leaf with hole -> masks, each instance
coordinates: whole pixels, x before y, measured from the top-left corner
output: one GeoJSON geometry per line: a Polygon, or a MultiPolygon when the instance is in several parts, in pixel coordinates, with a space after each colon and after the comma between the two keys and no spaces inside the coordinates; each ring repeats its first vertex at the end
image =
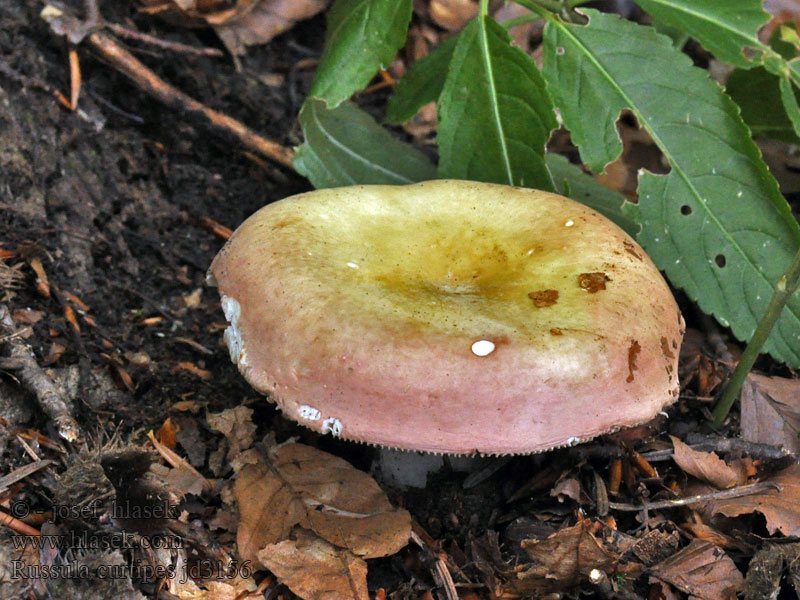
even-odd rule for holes
{"type": "MultiPolygon", "coordinates": [[[[778,279],[783,275],[800,245],[799,227],[739,116],[739,109],[702,70],[692,66],[690,58],[674,49],[669,39],[646,27],[587,9],[588,25],[566,24],[552,18],[545,29],[544,73],[556,103],[584,161],[597,172],[619,156],[622,146],[614,126],[621,110],[629,109],[651,136],[670,163],[669,175],[641,174],[639,184],[639,203],[625,208],[643,228],[637,239],[675,285],[684,289],[705,312],[713,314],[741,340],[751,337],[769,302],[778,279]]],[[[764,348],[777,359],[800,367],[800,297],[793,297],[787,305],[764,348]]]]}
{"type": "Polygon", "coordinates": [[[696,39],[719,60],[741,68],[751,68],[758,64],[749,60],[745,53],[754,51],[763,52],[768,50],[758,39],[758,31],[769,19],[769,14],[763,10],[761,0],[728,0],[722,1],[696,0],[634,0],[638,5],[660,22],[685,32],[696,39]]]}
{"type": "Polygon", "coordinates": [[[544,149],[550,133],[557,125],[553,108],[541,75],[533,60],[520,49],[511,45],[511,38],[505,29],[489,17],[477,17],[459,35],[438,105],[439,117],[438,139],[440,155],[439,177],[467,179],[552,190],[553,184],[544,160],[544,149]]]}
{"type": "Polygon", "coordinates": [[[598,182],[590,175],[586,173],[579,167],[573,164],[564,156],[552,153],[548,153],[545,158],[547,166],[552,175],[556,192],[569,197],[596,210],[611,220],[634,238],[639,229],[638,224],[622,210],[626,199],[621,193],[607,188],[598,182]]]}
{"type": "Polygon", "coordinates": [[[304,105],[299,117],[306,139],[298,151],[294,163],[295,169],[310,180],[315,189],[356,184],[404,184],[436,178],[435,167],[425,155],[408,144],[394,138],[389,132],[378,125],[372,117],[351,103],[345,103],[334,109],[327,109],[324,101],[310,97],[304,105]]]}

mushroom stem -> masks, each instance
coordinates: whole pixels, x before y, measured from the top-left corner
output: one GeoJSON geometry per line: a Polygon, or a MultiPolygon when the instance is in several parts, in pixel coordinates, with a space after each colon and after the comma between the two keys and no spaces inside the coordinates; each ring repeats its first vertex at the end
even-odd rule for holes
{"type": "Polygon", "coordinates": [[[401,488],[422,488],[426,487],[428,475],[439,471],[447,465],[452,471],[466,473],[470,473],[484,466],[489,459],[483,456],[445,455],[401,450],[383,447],[379,449],[378,468],[384,483],[401,488]]]}

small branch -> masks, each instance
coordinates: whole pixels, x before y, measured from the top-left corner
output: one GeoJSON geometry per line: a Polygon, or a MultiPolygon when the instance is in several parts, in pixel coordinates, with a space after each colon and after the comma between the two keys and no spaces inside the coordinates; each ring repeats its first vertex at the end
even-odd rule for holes
{"type": "Polygon", "coordinates": [[[610,502],[609,507],[614,510],[630,512],[637,512],[675,508],[703,503],[711,501],[728,499],[761,493],[771,490],[781,491],[783,487],[773,482],[765,481],[741,486],[727,490],[718,491],[671,500],[660,501],[638,505],[623,503],[610,502]]]}
{"type": "Polygon", "coordinates": [[[79,425],[72,416],[65,400],[50,378],[45,373],[36,360],[31,347],[16,335],[16,325],[13,320],[8,309],[5,305],[0,305],[0,328],[6,336],[5,341],[10,350],[10,358],[17,363],[19,379],[33,392],[41,408],[50,418],[54,422],[61,437],[70,442],[77,440],[81,433],[79,425]]]}
{"type": "Polygon", "coordinates": [[[105,23],[105,26],[120,37],[131,39],[173,52],[206,56],[220,57],[225,55],[221,50],[214,48],[200,48],[176,42],[171,42],[143,33],[136,31],[114,23],[105,23]]]}
{"type": "Polygon", "coordinates": [[[776,284],[774,293],[766,310],[720,398],[713,412],[713,427],[717,429],[721,426],[738,396],[745,379],[767,340],[785,305],[797,289],[800,282],[800,251],[799,249],[789,268],[776,284]]]}
{"type": "Polygon", "coordinates": [[[203,117],[210,125],[217,129],[233,135],[246,147],[288,168],[293,169],[294,152],[290,149],[261,136],[238,121],[206,106],[165,82],[107,34],[97,31],[88,36],[88,43],[108,62],[137,85],[146,93],[154,97],[169,107],[203,117]]]}

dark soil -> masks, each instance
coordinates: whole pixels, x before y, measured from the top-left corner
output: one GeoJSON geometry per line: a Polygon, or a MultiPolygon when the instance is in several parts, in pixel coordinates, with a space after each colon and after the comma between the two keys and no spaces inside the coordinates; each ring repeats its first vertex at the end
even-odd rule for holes
{"type": "MultiPolygon", "coordinates": [[[[233,229],[262,205],[311,188],[294,172],[252,156],[236,143],[152,100],[111,67],[97,60],[84,44],[78,48],[82,79],[80,111],[66,110],[46,88],[69,92],[68,46],[38,16],[44,4],[20,0],[0,1],[0,132],[0,249],[13,253],[11,262],[22,263],[23,282],[0,293],[14,315],[39,314],[28,339],[38,360],[60,383],[74,377],[72,414],[96,445],[116,435],[123,443],[143,444],[145,431],[159,429],[168,417],[181,421],[174,405],[186,400],[210,413],[247,403],[254,411],[258,440],[273,434],[278,442],[292,437],[334,453],[368,471],[375,450],[320,437],[287,421],[251,389],[231,363],[220,336],[225,324],[216,291],[205,286],[206,269],[225,241],[209,228],[207,218],[233,229]],[[50,283],[49,298],[38,292],[35,272],[26,265],[39,256],[50,283]],[[78,332],[68,318],[75,305],[73,294],[89,308],[77,311],[78,332]]],[[[515,561],[520,539],[547,537],[576,507],[550,497],[548,492],[559,477],[568,472],[592,489],[592,462],[575,449],[513,459],[498,477],[468,491],[461,488],[462,475],[441,472],[424,493],[393,493],[392,500],[408,507],[417,521],[459,562],[487,547],[487,556],[499,547],[488,542],[500,531],[506,560],[515,561]]],[[[229,58],[200,57],[130,42],[128,47],[157,74],[192,97],[288,147],[302,142],[296,117],[314,70],[297,66],[304,59],[318,57],[324,36],[324,17],[301,23],[266,46],[251,47],[238,72],[229,58]]],[[[21,395],[10,371],[0,373],[0,414],[6,431],[0,435],[0,475],[31,462],[13,433],[17,427],[59,440],[58,433],[29,397],[21,395]]],[[[132,2],[104,2],[100,7],[107,21],[130,24],[159,38],[197,46],[222,47],[209,30],[178,29],[137,12],[132,2]]],[[[418,557],[408,553],[370,565],[370,590],[382,587],[400,597],[421,597],[418,589],[434,581],[410,584],[418,557]]],[[[682,406],[682,415],[672,422],[672,431],[682,437],[697,428],[698,403],[682,406]]],[[[179,450],[204,474],[209,467],[203,443],[197,451],[187,441],[179,450]]],[[[206,442],[217,438],[203,423],[195,435],[206,442]]],[[[618,528],[631,531],[640,526],[632,516],[618,528]]],[[[45,506],[50,499],[31,493],[31,500],[45,506]]],[[[362,100],[370,111],[383,97],[362,100]]],[[[609,457],[599,451],[594,460],[606,466],[609,457]]],[[[41,446],[27,438],[34,451],[41,446]]],[[[74,2],[78,15],[83,3],[74,2]]]]}

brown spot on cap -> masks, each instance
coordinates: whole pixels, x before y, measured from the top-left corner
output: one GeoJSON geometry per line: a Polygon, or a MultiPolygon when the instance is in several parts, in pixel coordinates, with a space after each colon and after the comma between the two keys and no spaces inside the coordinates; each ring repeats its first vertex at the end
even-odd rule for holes
{"type": "Polygon", "coordinates": [[[632,340],[628,350],[628,364],[629,374],[626,380],[629,383],[633,382],[634,378],[633,371],[637,370],[636,360],[641,350],[641,346],[637,340],[632,340]]]}
{"type": "Polygon", "coordinates": [[[623,243],[625,251],[633,256],[640,261],[643,260],[641,255],[636,251],[636,246],[632,242],[628,240],[624,240],[623,243]]]}
{"type": "Polygon", "coordinates": [[[605,282],[611,280],[602,272],[593,272],[591,273],[581,273],[578,277],[579,286],[590,293],[595,293],[601,290],[606,290],[605,282]]]}
{"type": "Polygon", "coordinates": [[[557,303],[559,292],[553,289],[548,289],[546,290],[536,291],[528,293],[528,297],[532,299],[533,303],[536,308],[542,308],[549,307],[557,303]]]}
{"type": "Polygon", "coordinates": [[[563,335],[563,331],[559,328],[551,328],[550,330],[550,334],[554,336],[561,336],[563,335]]]}
{"type": "Polygon", "coordinates": [[[669,347],[669,343],[666,337],[662,336],[660,341],[662,352],[666,358],[671,359],[675,358],[674,354],[669,347]]]}

